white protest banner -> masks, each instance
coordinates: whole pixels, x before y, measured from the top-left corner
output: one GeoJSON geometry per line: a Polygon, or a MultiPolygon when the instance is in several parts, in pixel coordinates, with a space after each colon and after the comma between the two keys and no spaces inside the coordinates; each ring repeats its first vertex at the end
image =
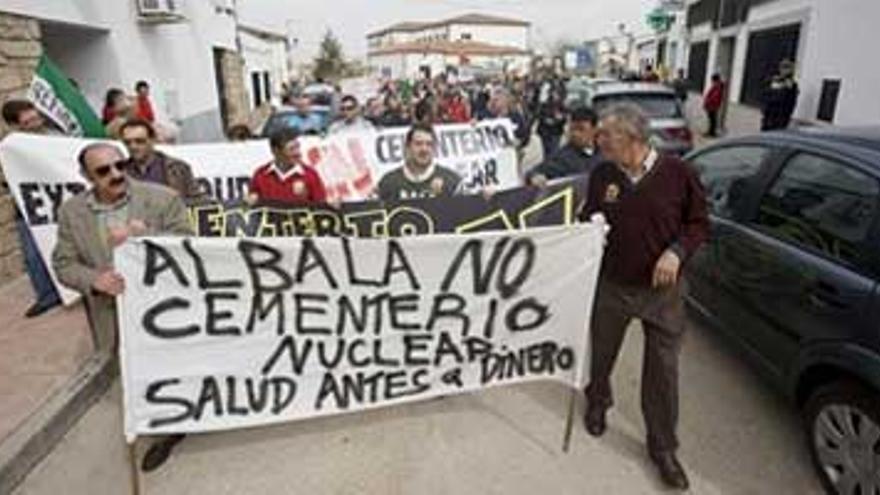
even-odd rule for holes
{"type": "MultiPolygon", "coordinates": [[[[65,304],[76,300],[76,294],[59,285],[48,263],[56,239],[56,212],[62,202],[86,188],[86,182],[79,173],[76,158],[81,148],[92,140],[25,134],[10,134],[0,144],[0,163],[13,196],[32,232],[38,247],[65,304]]],[[[407,128],[390,128],[374,133],[347,134],[324,139],[308,136],[302,138],[304,156],[322,175],[331,197],[346,200],[366,199],[383,174],[403,164],[403,144],[407,128]]],[[[463,125],[437,126],[438,140],[438,162],[460,172],[470,192],[485,186],[504,189],[518,185],[515,151],[506,144],[513,141],[510,120],[486,120],[475,126],[463,125]]],[[[239,143],[221,143],[163,146],[157,149],[190,164],[204,191],[221,201],[239,199],[247,195],[249,180],[254,170],[272,159],[267,140],[239,143]]]]}
{"type": "MultiPolygon", "coordinates": [[[[405,140],[409,127],[385,128],[375,132],[344,133],[329,136],[318,142],[305,145],[307,160],[321,172],[331,198],[352,199],[366,199],[383,175],[399,167],[404,163],[405,140]]],[[[486,187],[505,189],[520,184],[512,123],[509,119],[494,119],[471,124],[450,124],[437,126],[435,130],[437,141],[437,163],[453,170],[461,176],[464,192],[476,193],[486,187]]]]}
{"type": "Polygon", "coordinates": [[[129,441],[140,435],[221,430],[261,425],[358,410],[534,380],[555,380],[576,388],[583,385],[586,370],[587,328],[602,256],[604,229],[602,225],[583,224],[575,226],[538,228],[525,231],[380,239],[334,238],[241,239],[219,238],[152,238],[131,240],[116,251],[116,266],[126,281],[126,292],[119,298],[120,358],[125,407],[125,431],[129,441]]]}

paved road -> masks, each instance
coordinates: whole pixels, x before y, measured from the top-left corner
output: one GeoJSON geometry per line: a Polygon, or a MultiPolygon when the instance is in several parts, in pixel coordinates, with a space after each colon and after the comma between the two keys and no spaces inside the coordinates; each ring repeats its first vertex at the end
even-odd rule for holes
{"type": "MultiPolygon", "coordinates": [[[[313,494],[581,494],[585,493],[640,494],[659,493],[663,490],[645,456],[637,389],[642,341],[639,327],[633,324],[615,378],[618,404],[610,416],[610,431],[600,440],[588,436],[578,421],[569,454],[560,452],[568,392],[554,383],[514,386],[370,412],[249,430],[188,437],[165,467],[142,478],[145,495],[304,493],[313,494]]],[[[694,494],[821,494],[812,473],[794,413],[708,330],[694,327],[688,336],[682,362],[681,455],[691,474],[694,494]]],[[[52,454],[37,467],[18,489],[15,495],[96,494],[128,493],[128,478],[119,404],[119,390],[115,387],[67,435],[52,454]]]]}

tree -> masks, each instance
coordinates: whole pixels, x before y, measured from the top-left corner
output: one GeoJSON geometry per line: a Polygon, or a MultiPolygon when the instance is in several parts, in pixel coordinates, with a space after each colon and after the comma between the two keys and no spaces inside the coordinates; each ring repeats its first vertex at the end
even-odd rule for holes
{"type": "Polygon", "coordinates": [[[326,81],[336,79],[344,75],[348,64],[345,60],[341,44],[331,30],[327,30],[321,43],[318,56],[314,60],[314,66],[313,76],[317,79],[326,81]]]}

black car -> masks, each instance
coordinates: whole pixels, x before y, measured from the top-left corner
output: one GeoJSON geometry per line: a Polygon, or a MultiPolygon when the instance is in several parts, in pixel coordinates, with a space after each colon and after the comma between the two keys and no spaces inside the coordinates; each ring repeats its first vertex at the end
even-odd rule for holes
{"type": "Polygon", "coordinates": [[[695,254],[685,273],[689,286],[688,305],[695,313],[732,338],[756,366],[793,400],[802,412],[808,443],[818,474],[829,493],[880,494],[880,276],[880,127],[851,129],[825,129],[771,133],[721,142],[687,155],[700,174],[707,193],[712,223],[712,239],[695,254]]]}

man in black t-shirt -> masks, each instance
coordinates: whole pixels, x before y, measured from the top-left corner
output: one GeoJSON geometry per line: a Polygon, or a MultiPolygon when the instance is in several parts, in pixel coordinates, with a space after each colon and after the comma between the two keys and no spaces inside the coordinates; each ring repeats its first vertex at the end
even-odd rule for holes
{"type": "Polygon", "coordinates": [[[434,162],[434,155],[436,143],[436,137],[432,127],[424,124],[416,124],[411,127],[406,136],[405,164],[398,168],[384,175],[378,184],[377,193],[380,199],[387,201],[393,200],[423,198],[442,196],[450,196],[457,193],[461,187],[462,179],[455,171],[439,165],[434,162]]]}

